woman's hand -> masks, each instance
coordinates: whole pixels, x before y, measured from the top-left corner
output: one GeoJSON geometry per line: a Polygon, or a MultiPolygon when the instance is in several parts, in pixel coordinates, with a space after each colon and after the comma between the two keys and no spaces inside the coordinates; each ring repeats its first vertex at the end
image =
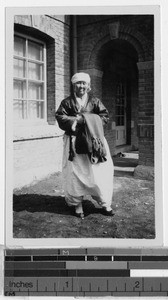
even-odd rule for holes
{"type": "Polygon", "coordinates": [[[84,121],[84,120],[83,116],[78,114],[76,119],[78,124],[82,124],[84,121]]]}
{"type": "Polygon", "coordinates": [[[77,124],[81,124],[85,121],[84,120],[83,116],[78,114],[76,117],[75,121],[73,122],[72,127],[71,126],[72,131],[76,131],[76,128],[77,124]]]}

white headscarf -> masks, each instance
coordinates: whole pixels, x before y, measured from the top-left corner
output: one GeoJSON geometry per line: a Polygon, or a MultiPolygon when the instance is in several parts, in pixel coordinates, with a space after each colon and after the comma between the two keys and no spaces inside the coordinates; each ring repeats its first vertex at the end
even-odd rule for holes
{"type": "Polygon", "coordinates": [[[90,78],[89,74],[81,72],[79,73],[77,73],[72,76],[71,80],[72,84],[73,84],[79,81],[83,81],[89,83],[90,83],[90,78]]]}

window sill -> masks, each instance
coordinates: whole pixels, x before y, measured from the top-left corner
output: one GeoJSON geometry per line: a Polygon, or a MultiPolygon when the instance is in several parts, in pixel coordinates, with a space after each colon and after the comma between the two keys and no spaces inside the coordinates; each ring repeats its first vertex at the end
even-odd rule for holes
{"type": "Polygon", "coordinates": [[[55,125],[49,125],[49,124],[45,122],[46,123],[33,124],[27,123],[23,125],[23,123],[19,125],[20,124],[16,124],[14,125],[13,134],[13,140],[16,141],[21,141],[25,140],[38,139],[54,137],[58,137],[63,135],[64,131],[63,131],[59,128],[57,124],[55,125]]]}

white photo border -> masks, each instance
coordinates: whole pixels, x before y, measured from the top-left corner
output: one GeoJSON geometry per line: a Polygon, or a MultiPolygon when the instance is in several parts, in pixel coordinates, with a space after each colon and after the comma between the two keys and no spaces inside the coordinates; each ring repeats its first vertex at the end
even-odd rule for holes
{"type": "Polygon", "coordinates": [[[47,240],[47,248],[52,247],[60,248],[61,247],[86,247],[100,247],[103,240],[103,247],[109,248],[114,247],[135,247],[162,247],[163,245],[164,230],[163,221],[163,201],[162,176],[163,172],[162,167],[162,136],[161,103],[161,34],[160,5],[143,5],[121,6],[116,6],[99,7],[80,7],[76,6],[64,7],[56,6],[50,7],[7,7],[6,10],[5,34],[6,38],[6,67],[5,71],[6,75],[6,153],[6,191],[5,208],[6,206],[5,219],[5,246],[9,248],[18,247],[31,248],[36,247],[45,248],[46,242],[47,240]],[[154,80],[154,92],[155,130],[155,222],[156,238],[151,240],[141,239],[100,239],[94,238],[94,245],[93,243],[93,239],[73,238],[60,239],[56,238],[48,239],[14,239],[13,236],[13,182],[13,148],[12,117],[13,115],[12,110],[13,108],[11,104],[13,84],[12,79],[13,67],[12,69],[13,49],[13,27],[14,15],[32,14],[36,15],[43,14],[53,14],[53,9],[56,9],[56,15],[69,14],[109,14],[113,15],[118,14],[131,14],[138,15],[153,14],[155,19],[154,34],[155,32],[155,43],[154,47],[155,51],[154,80]]]}

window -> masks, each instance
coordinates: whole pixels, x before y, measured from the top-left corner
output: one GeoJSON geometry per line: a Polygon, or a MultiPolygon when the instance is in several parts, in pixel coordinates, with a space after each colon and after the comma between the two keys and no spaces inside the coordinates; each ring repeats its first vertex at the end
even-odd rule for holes
{"type": "Polygon", "coordinates": [[[13,65],[14,69],[13,97],[14,115],[14,120],[44,120],[46,113],[46,91],[46,57],[45,44],[29,38],[18,35],[14,35],[14,61],[13,65]]]}
{"type": "Polygon", "coordinates": [[[121,83],[117,85],[116,101],[115,105],[116,113],[116,126],[124,126],[125,124],[125,92],[124,85],[121,83]]]}

